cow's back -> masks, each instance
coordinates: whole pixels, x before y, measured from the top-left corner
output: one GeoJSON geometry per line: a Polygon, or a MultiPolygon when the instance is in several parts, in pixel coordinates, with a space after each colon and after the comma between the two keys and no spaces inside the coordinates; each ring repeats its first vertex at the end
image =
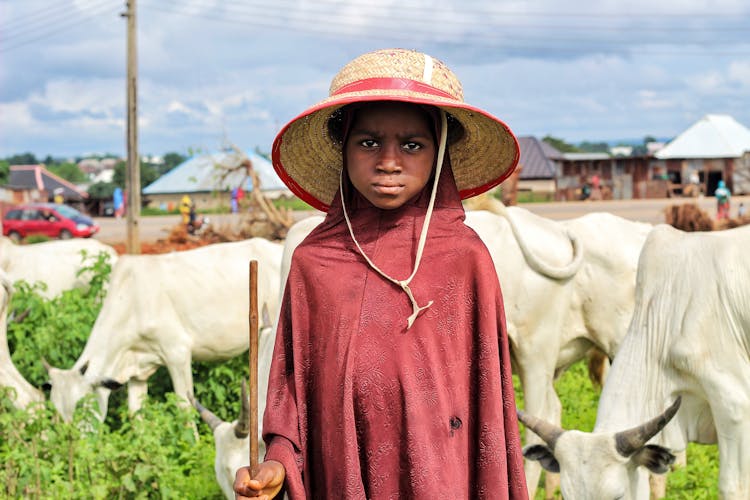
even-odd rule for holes
{"type": "Polygon", "coordinates": [[[89,276],[85,274],[78,277],[79,271],[101,252],[107,253],[111,265],[117,261],[118,255],[114,248],[94,239],[82,239],[78,238],[69,240],[44,242],[31,245],[15,245],[5,237],[0,245],[3,254],[0,258],[3,267],[13,282],[23,280],[32,283],[39,281],[47,283],[47,290],[42,294],[49,298],[56,296],[65,290],[88,285],[89,276]],[[86,252],[88,261],[84,263],[82,255],[82,251],[86,252]]]}

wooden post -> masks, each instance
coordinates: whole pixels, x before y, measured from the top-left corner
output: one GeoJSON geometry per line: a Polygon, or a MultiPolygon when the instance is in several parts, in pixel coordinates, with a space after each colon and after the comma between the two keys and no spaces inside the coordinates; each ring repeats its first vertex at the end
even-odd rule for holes
{"type": "Polygon", "coordinates": [[[249,267],[249,363],[250,391],[249,436],[250,440],[249,449],[250,466],[255,467],[258,463],[258,344],[259,323],[258,312],[258,293],[257,286],[258,260],[251,260],[249,267]]]}
{"type": "Polygon", "coordinates": [[[127,201],[127,234],[126,249],[128,254],[141,254],[141,249],[138,226],[141,206],[140,165],[138,148],[137,99],[137,47],[136,0],[126,0],[127,12],[121,15],[127,18],[127,92],[126,96],[127,114],[127,174],[126,179],[127,201]]]}

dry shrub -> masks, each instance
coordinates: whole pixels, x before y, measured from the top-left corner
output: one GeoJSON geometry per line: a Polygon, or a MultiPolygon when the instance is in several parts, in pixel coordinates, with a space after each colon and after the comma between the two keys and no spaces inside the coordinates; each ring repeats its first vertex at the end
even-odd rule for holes
{"type": "Polygon", "coordinates": [[[741,217],[718,220],[714,220],[707,212],[703,210],[695,203],[686,203],[684,204],[672,205],[665,208],[665,222],[680,230],[692,232],[699,231],[725,230],[745,225],[750,224],[750,216],[746,215],[741,217]]]}
{"type": "Polygon", "coordinates": [[[741,226],[750,224],[750,216],[745,215],[741,217],[721,220],[715,222],[715,229],[718,230],[730,229],[741,226]]]}
{"type": "Polygon", "coordinates": [[[665,208],[665,222],[680,230],[692,232],[697,231],[712,231],[714,228],[714,222],[711,216],[703,210],[695,203],[685,203],[683,204],[671,205],[665,208]]]}

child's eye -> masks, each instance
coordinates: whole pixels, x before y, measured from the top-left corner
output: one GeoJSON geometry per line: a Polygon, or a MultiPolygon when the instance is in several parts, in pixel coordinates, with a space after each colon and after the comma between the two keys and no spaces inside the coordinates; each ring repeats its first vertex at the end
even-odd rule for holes
{"type": "Polygon", "coordinates": [[[366,148],[374,148],[378,146],[379,144],[376,140],[372,139],[366,139],[361,141],[360,140],[360,145],[366,148]]]}
{"type": "Polygon", "coordinates": [[[422,147],[422,145],[416,142],[408,142],[404,144],[403,143],[402,148],[405,150],[413,152],[416,151],[420,150],[422,147]]]}

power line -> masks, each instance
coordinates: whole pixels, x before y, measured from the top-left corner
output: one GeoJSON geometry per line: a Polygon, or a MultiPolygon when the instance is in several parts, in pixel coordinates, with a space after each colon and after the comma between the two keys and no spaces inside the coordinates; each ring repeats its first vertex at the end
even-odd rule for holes
{"type": "MultiPolygon", "coordinates": [[[[253,25],[277,28],[289,28],[284,20],[292,20],[306,23],[302,30],[314,32],[327,31],[310,25],[335,26],[344,27],[347,33],[351,32],[353,26],[357,26],[358,19],[346,13],[339,13],[334,17],[324,12],[315,12],[308,9],[284,9],[282,5],[275,4],[271,6],[262,1],[244,0],[240,6],[233,8],[231,0],[226,0],[221,4],[227,15],[222,15],[215,10],[198,14],[183,11],[175,4],[163,6],[148,4],[147,8],[218,21],[236,23],[238,15],[249,18],[243,21],[253,25]]],[[[740,32],[744,34],[746,30],[745,26],[735,28],[724,23],[720,27],[714,26],[695,27],[683,24],[679,26],[649,25],[641,23],[636,26],[550,24],[523,24],[492,21],[483,16],[479,21],[470,19],[452,18],[449,26],[457,31],[499,30],[509,34],[510,30],[538,29],[561,33],[587,33],[604,30],[609,34],[616,33],[623,33],[633,36],[645,36],[649,33],[663,36],[672,36],[664,33],[670,31],[681,33],[704,33],[712,38],[700,42],[704,44],[738,43],[736,41],[717,39],[715,34],[708,34],[715,31],[722,33],[740,32]]],[[[435,33],[446,27],[432,9],[430,18],[424,17],[414,20],[410,24],[408,19],[397,19],[402,24],[407,24],[415,29],[417,33],[435,33]]],[[[385,13],[375,12],[367,16],[369,21],[374,21],[382,27],[396,20],[385,13]]],[[[201,5],[201,1],[194,0],[190,6],[201,5]]],[[[555,41],[566,41],[568,37],[559,37],[555,41]]],[[[311,6],[319,9],[320,5],[316,3],[311,6]]],[[[581,41],[591,41],[591,36],[581,41]]],[[[673,42],[671,38],[664,42],[673,42]]]]}
{"type": "Polygon", "coordinates": [[[81,12],[79,16],[75,17],[69,16],[24,32],[16,36],[5,37],[5,42],[0,48],[0,52],[6,52],[45,39],[49,38],[61,32],[89,21],[106,13],[110,13],[114,14],[117,10],[114,5],[110,4],[106,1],[88,9],[88,12],[81,12]]]}
{"type": "MultiPolygon", "coordinates": [[[[742,15],[736,12],[720,12],[716,11],[695,13],[677,12],[660,12],[651,10],[647,12],[589,12],[534,10],[518,10],[499,7],[496,3],[486,2],[485,7],[477,7],[466,2],[462,2],[457,9],[445,8],[444,4],[434,4],[434,2],[411,3],[407,1],[398,1],[398,9],[402,12],[423,15],[427,12],[452,15],[464,13],[472,13],[485,17],[489,14],[519,17],[528,16],[562,18],[566,17],[585,18],[647,19],[674,18],[693,18],[697,20],[702,20],[708,18],[719,18],[727,20],[733,20],[742,15]]],[[[368,17],[379,14],[384,8],[381,2],[370,0],[360,0],[348,3],[337,0],[317,0],[313,3],[307,3],[303,6],[308,9],[321,9],[331,13],[331,9],[341,10],[342,6],[370,7],[374,10],[366,12],[368,17]]],[[[231,4],[242,6],[254,4],[266,9],[270,9],[284,5],[284,10],[290,8],[299,10],[300,4],[295,0],[274,0],[270,2],[266,0],[223,0],[222,5],[231,4]]],[[[201,2],[193,0],[191,6],[201,2]]],[[[212,2],[206,6],[214,6],[212,2]]]]}
{"type": "MultiPolygon", "coordinates": [[[[596,30],[606,30],[608,34],[625,31],[639,41],[639,53],[685,53],[685,42],[680,42],[680,49],[666,50],[657,46],[676,45],[671,38],[655,38],[646,36],[651,30],[657,34],[678,30],[684,33],[701,33],[720,30],[724,33],[747,28],[734,28],[724,23],[721,27],[707,26],[652,26],[641,23],[636,27],[622,26],[551,24],[532,24],[492,20],[488,14],[499,14],[520,17],[572,17],[632,19],[654,18],[652,14],[631,13],[627,14],[556,13],[542,12],[529,13],[496,9],[461,8],[461,14],[474,13],[481,17],[480,23],[454,16],[449,25],[459,29],[449,32],[434,29],[446,26],[436,21],[441,15],[454,15],[456,10],[435,6],[428,10],[407,1],[400,2],[399,6],[405,12],[419,12],[433,17],[414,18],[414,22],[400,31],[387,26],[395,20],[373,2],[361,1],[356,4],[360,7],[374,7],[366,13],[368,20],[383,25],[375,33],[368,31],[371,27],[359,27],[351,14],[341,13],[334,17],[324,10],[335,6],[340,8],[341,3],[328,0],[319,0],[300,10],[298,4],[289,0],[276,0],[272,3],[261,0],[224,0],[221,4],[227,15],[221,15],[215,8],[209,13],[186,12],[179,3],[144,3],[142,8],[217,22],[248,25],[272,29],[289,29],[290,21],[303,24],[294,28],[299,32],[332,38],[347,37],[380,40],[396,37],[405,42],[423,42],[464,43],[463,36],[468,32],[473,32],[473,45],[527,51],[544,51],[558,53],[577,53],[594,45],[610,50],[634,50],[633,42],[584,35],[596,30]],[[539,34],[516,30],[544,29],[549,31],[539,34]],[[575,44],[589,44],[584,49],[575,44]],[[561,37],[559,33],[572,33],[561,37]]],[[[75,11],[81,14],[76,18],[71,17],[69,5],[59,5],[46,9],[40,9],[10,21],[11,28],[25,21],[29,24],[20,35],[7,34],[0,52],[6,52],[49,37],[86,21],[115,7],[110,0],[102,0],[86,7],[88,12],[75,11]]],[[[701,47],[720,46],[738,42],[717,39],[713,34],[711,39],[697,42],[701,47]]],[[[681,19],[725,18],[726,14],[714,13],[707,16],[681,15],[681,19]]],[[[200,0],[192,0],[190,6],[216,7],[212,4],[200,0]]],[[[723,54],[745,55],[749,50],[741,49],[736,51],[722,51],[723,54]]],[[[717,55],[713,49],[709,55],[717,55]]]]}
{"type": "MultiPolygon", "coordinates": [[[[533,51],[543,51],[559,53],[577,53],[591,48],[591,44],[596,44],[596,48],[619,49],[633,51],[634,47],[631,41],[610,40],[588,37],[583,38],[551,36],[547,34],[540,36],[530,33],[519,35],[502,32],[498,33],[483,31],[480,37],[474,36],[473,45],[505,48],[514,50],[533,51]],[[589,47],[571,46],[577,43],[587,43],[589,47]]],[[[293,27],[298,31],[333,38],[344,36],[355,36],[360,39],[380,39],[396,37],[404,41],[425,42],[464,43],[460,33],[438,33],[428,28],[429,22],[417,27],[409,27],[408,31],[399,32],[387,28],[379,29],[377,33],[358,31],[349,23],[311,16],[301,18],[299,12],[293,21],[308,21],[301,26],[293,27]]],[[[255,10],[231,11],[231,17],[208,13],[195,14],[183,11],[178,8],[153,5],[146,5],[148,9],[226,23],[232,23],[274,29],[290,29],[289,19],[266,13],[255,15],[255,10]]],[[[672,40],[656,40],[640,39],[638,53],[666,53],[685,54],[689,52],[684,41],[673,50],[660,49],[654,45],[676,45],[672,40]]],[[[701,47],[723,45],[720,40],[699,41],[701,47]]],[[[743,49],[736,51],[723,51],[724,54],[745,54],[749,51],[743,49]]],[[[498,28],[496,26],[480,26],[485,30],[498,28]]],[[[717,55],[716,51],[712,50],[709,55],[717,55]]],[[[707,51],[701,51],[697,54],[703,54],[707,51]]]]}
{"type": "Polygon", "coordinates": [[[29,12],[20,14],[16,17],[4,21],[3,31],[14,28],[16,24],[23,25],[40,21],[49,17],[54,17],[62,13],[70,12],[71,6],[64,2],[60,2],[52,6],[48,6],[29,12]]]}

